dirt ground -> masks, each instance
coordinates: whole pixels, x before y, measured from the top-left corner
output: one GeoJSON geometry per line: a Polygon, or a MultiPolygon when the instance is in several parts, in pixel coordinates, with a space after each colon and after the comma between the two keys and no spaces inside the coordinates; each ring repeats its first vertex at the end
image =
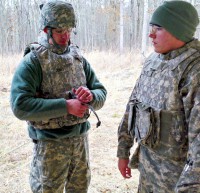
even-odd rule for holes
{"type": "MultiPolygon", "coordinates": [[[[91,123],[92,127],[89,132],[90,156],[90,161],[92,178],[89,190],[89,193],[135,193],[137,189],[138,179],[138,170],[132,170],[132,178],[127,180],[123,179],[117,168],[117,160],[116,156],[117,146],[117,129],[120,121],[125,110],[126,103],[141,69],[139,59],[136,60],[135,56],[130,56],[126,61],[122,58],[116,58],[116,61],[109,61],[106,65],[99,67],[98,65],[94,66],[96,73],[100,80],[105,86],[108,92],[107,100],[104,107],[97,112],[102,123],[100,127],[96,129],[96,119],[93,115],[89,119],[91,123]],[[112,62],[116,63],[116,67],[109,66],[112,62]]],[[[32,154],[32,149],[33,145],[27,134],[26,123],[14,117],[11,111],[9,102],[10,88],[10,84],[12,77],[12,73],[5,74],[1,72],[0,83],[0,165],[0,193],[31,193],[28,182],[29,172],[29,166],[32,154]]],[[[96,58],[95,60],[93,56],[88,55],[91,63],[98,63],[96,58]]],[[[100,58],[102,63],[106,63],[106,59],[100,58]]]]}

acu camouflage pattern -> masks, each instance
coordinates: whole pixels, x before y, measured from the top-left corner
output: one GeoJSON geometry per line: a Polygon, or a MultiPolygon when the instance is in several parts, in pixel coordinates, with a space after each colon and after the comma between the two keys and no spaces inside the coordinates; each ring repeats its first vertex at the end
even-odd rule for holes
{"type": "Polygon", "coordinates": [[[140,143],[132,157],[129,165],[133,168],[138,168],[140,172],[140,178],[139,193],[171,193],[175,191],[179,193],[186,192],[200,192],[200,100],[200,43],[196,39],[184,46],[165,55],[158,54],[154,54],[149,57],[145,63],[143,69],[130,98],[127,107],[126,112],[119,127],[118,134],[118,157],[123,158],[128,158],[130,153],[130,149],[133,145],[133,137],[140,143]]]}
{"type": "MultiPolygon", "coordinates": [[[[76,46],[72,45],[68,47],[68,48],[65,52],[61,54],[57,54],[56,49],[53,45],[46,44],[45,42],[39,42],[42,44],[31,44],[30,47],[31,50],[38,59],[42,69],[43,79],[41,85],[41,90],[36,93],[36,97],[46,98],[51,99],[62,98],[69,99],[69,92],[72,91],[72,88],[77,88],[81,86],[86,86],[86,80],[85,73],[83,68],[82,57],[79,50],[76,46]],[[45,47],[49,46],[48,49],[45,47]]],[[[69,126],[85,122],[89,115],[89,111],[81,118],[69,114],[65,116],[54,118],[46,120],[36,121],[29,121],[28,123],[34,127],[38,129],[54,129],[61,128],[65,126],[69,126]]]]}
{"type": "Polygon", "coordinates": [[[60,140],[56,141],[50,140],[43,141],[39,141],[35,144],[34,149],[33,159],[31,164],[30,181],[31,188],[33,193],[63,193],[64,188],[66,193],[86,193],[90,182],[91,175],[89,165],[89,154],[87,134],[85,134],[79,137],[73,137],[60,140]]]}
{"type": "Polygon", "coordinates": [[[76,20],[74,10],[71,4],[64,1],[58,0],[51,0],[49,1],[43,5],[39,6],[41,7],[41,14],[40,23],[41,29],[44,29],[45,27],[58,28],[72,28],[76,27],[76,20]]]}

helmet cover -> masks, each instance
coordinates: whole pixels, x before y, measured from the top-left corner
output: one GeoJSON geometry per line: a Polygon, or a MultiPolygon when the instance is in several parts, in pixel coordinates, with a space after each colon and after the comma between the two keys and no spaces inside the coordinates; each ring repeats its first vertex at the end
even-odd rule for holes
{"type": "Polygon", "coordinates": [[[51,0],[49,1],[48,1],[44,4],[40,5],[41,12],[40,23],[40,28],[43,29],[46,27],[55,28],[72,28],[76,27],[76,22],[75,13],[73,8],[71,4],[61,0],[51,0]]]}

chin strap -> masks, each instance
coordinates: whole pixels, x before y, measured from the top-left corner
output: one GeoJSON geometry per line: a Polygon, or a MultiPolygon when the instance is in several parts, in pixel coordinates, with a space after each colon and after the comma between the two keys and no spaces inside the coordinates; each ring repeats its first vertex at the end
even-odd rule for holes
{"type": "Polygon", "coordinates": [[[57,49],[61,49],[61,48],[55,41],[52,34],[52,28],[48,27],[47,30],[47,39],[49,43],[50,38],[52,40],[53,44],[57,49]]]}
{"type": "Polygon", "coordinates": [[[53,37],[52,32],[52,28],[48,27],[47,28],[47,39],[48,43],[51,38],[53,45],[53,47],[54,45],[56,49],[61,50],[61,52],[65,52],[70,44],[71,44],[70,39],[67,46],[66,44],[66,47],[63,47],[56,43],[56,42],[53,37]]]}

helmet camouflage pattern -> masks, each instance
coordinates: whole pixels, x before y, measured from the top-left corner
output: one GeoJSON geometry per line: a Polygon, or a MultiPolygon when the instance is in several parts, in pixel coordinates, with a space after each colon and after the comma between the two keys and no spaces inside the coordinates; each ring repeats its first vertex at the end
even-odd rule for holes
{"type": "Polygon", "coordinates": [[[61,0],[52,0],[48,1],[44,4],[40,5],[41,13],[40,21],[40,25],[41,29],[44,29],[45,27],[58,28],[72,28],[76,27],[76,22],[75,13],[73,8],[71,4],[61,0]]]}

